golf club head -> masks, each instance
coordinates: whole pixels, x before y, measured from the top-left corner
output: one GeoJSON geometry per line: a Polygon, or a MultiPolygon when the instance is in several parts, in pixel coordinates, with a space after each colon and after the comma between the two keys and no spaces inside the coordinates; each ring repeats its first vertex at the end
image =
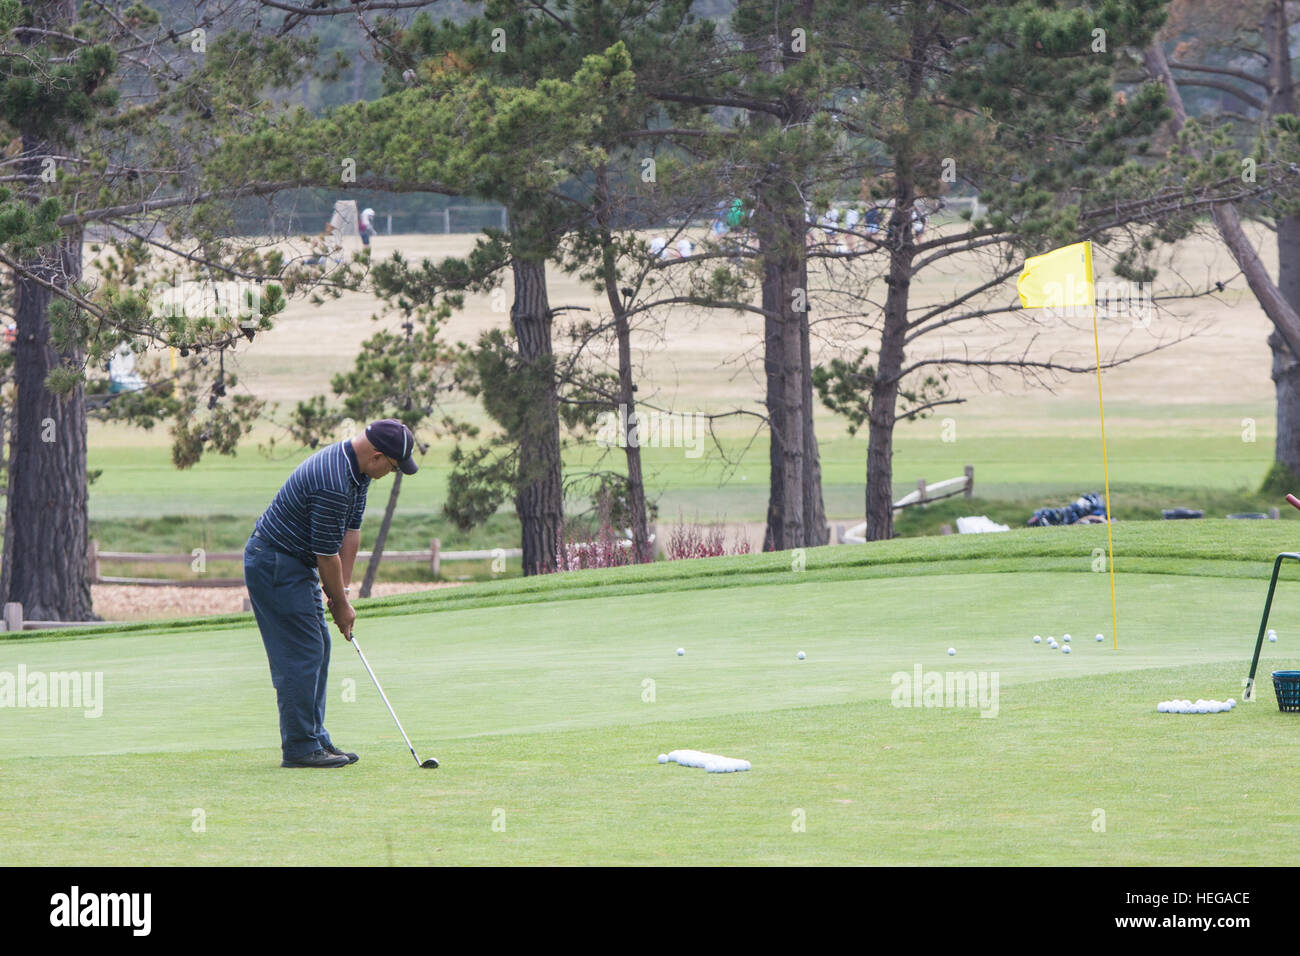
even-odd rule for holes
{"type": "Polygon", "coordinates": [[[429,758],[420,763],[420,767],[426,769],[435,769],[439,767],[438,761],[434,758],[429,758]]]}
{"type": "Polygon", "coordinates": [[[1255,700],[1254,685],[1255,684],[1254,679],[1248,679],[1246,683],[1242,698],[1243,702],[1252,702],[1255,700]]]}

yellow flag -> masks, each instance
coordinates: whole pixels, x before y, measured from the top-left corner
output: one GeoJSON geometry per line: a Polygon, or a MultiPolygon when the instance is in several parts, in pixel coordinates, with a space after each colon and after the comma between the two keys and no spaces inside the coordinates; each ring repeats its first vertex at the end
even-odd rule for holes
{"type": "Polygon", "coordinates": [[[1091,307],[1093,323],[1103,459],[1112,616],[1113,645],[1117,650],[1117,612],[1115,596],[1115,574],[1112,527],[1110,517],[1113,513],[1109,491],[1109,474],[1104,419],[1104,404],[1102,395],[1100,346],[1095,303],[1094,276],[1090,240],[1053,250],[1040,256],[1028,258],[1016,285],[1023,308],[1065,309],[1091,307]]]}
{"type": "Polygon", "coordinates": [[[1018,279],[1017,287],[1023,308],[1061,308],[1094,305],[1093,267],[1090,240],[1055,249],[1042,255],[1026,259],[1024,268],[1018,279]]]}

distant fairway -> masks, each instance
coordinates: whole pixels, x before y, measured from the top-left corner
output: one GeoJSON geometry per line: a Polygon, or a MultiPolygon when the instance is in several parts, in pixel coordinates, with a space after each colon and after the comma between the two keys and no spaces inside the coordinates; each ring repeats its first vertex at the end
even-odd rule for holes
{"type": "Polygon", "coordinates": [[[419,750],[444,762],[438,771],[417,770],[350,646],[336,638],[327,724],[338,743],[362,753],[359,765],[334,772],[279,770],[274,696],[260,639],[248,616],[0,642],[0,671],[103,671],[105,702],[98,720],[71,709],[0,709],[0,862],[8,864],[498,864],[502,863],[1285,864],[1300,814],[1293,806],[1292,761],[1300,717],[1278,713],[1267,672],[1300,661],[1300,580],[1281,585],[1273,622],[1282,639],[1265,647],[1259,703],[1216,716],[1157,715],[1155,702],[1172,697],[1240,697],[1272,555],[1296,545],[1282,522],[1116,524],[1121,647],[1111,650],[1107,577],[1089,570],[1104,528],[1049,529],[808,551],[803,572],[783,553],[505,581],[361,605],[357,635],[419,750]],[[894,673],[997,672],[997,717],[985,720],[974,707],[893,707],[894,673]],[[654,762],[656,754],[681,747],[750,759],[752,772],[721,776],[654,762]],[[1031,644],[1030,637],[1073,634],[1071,657],[1031,644]]]}
{"type": "MultiPolygon", "coordinates": [[[[1195,235],[1171,251],[1164,272],[1172,289],[1182,274],[1197,292],[1218,277],[1231,282],[1224,294],[1174,301],[1145,330],[1117,320],[1101,322],[1102,355],[1136,351],[1196,328],[1196,337],[1104,373],[1112,490],[1153,489],[1145,517],[1157,518],[1159,505],[1198,507],[1204,490],[1253,492],[1272,461],[1275,410],[1266,337],[1272,328],[1219,243],[1195,235]]],[[[330,391],[330,376],[351,368],[360,343],[381,328],[398,328],[400,316],[370,321],[380,304],[372,295],[349,292],[319,307],[296,298],[268,333],[240,345],[226,360],[244,389],[280,403],[235,459],[210,455],[189,472],[172,468],[167,431],[92,424],[89,467],[104,471],[90,488],[91,519],[151,518],[166,515],[257,517],[305,451],[283,445],[294,403],[330,391]],[[274,436],[281,443],[272,460],[258,453],[256,445],[274,436]]],[[[1035,505],[1062,505],[1081,493],[1102,488],[1095,376],[1061,376],[1044,388],[1003,369],[994,383],[959,367],[951,371],[952,393],[965,402],[941,407],[928,419],[900,422],[895,431],[894,482],[899,497],[923,478],[931,482],[960,475],[965,464],[975,465],[977,497],[992,500],[1035,498],[1035,505]]],[[[762,410],[762,328],[754,315],[679,306],[653,312],[631,333],[641,401],[650,407],[686,414],[762,410]]],[[[767,435],[750,415],[715,419],[714,428],[732,464],[724,461],[706,435],[704,456],[687,459],[682,448],[644,449],[647,491],[660,505],[660,524],[686,519],[762,522],[767,508],[767,435]]],[[[907,353],[912,360],[943,347],[954,356],[996,347],[1017,356],[1033,341],[1042,354],[1086,365],[1093,361],[1092,331],[1028,312],[999,320],[997,329],[959,323],[941,338],[923,337],[907,353]]],[[[864,510],[866,434],[848,438],[845,422],[817,401],[814,407],[828,520],[858,522],[864,510]]],[[[429,468],[404,486],[398,514],[429,514],[443,507],[450,444],[430,434],[429,468]]],[[[954,257],[942,276],[924,272],[912,286],[916,307],[977,283],[990,265],[978,255],[954,257]]],[[[467,253],[475,235],[378,235],[372,254],[382,259],[397,251],[412,259],[467,253]]],[[[444,328],[447,342],[469,341],[510,321],[489,295],[470,295],[444,328]]],[[[550,268],[547,279],[552,305],[604,310],[604,298],[559,268],[550,268]]],[[[624,471],[624,454],[586,439],[570,450],[566,463],[624,471]]],[[[813,343],[814,361],[876,343],[868,340],[829,342],[818,324],[813,343]]],[[[479,402],[453,396],[451,411],[492,430],[479,402]]],[[[373,504],[364,534],[372,541],[378,508],[373,504]]],[[[1261,256],[1274,268],[1273,243],[1261,242],[1261,256]]],[[[1098,259],[1099,276],[1109,273],[1109,260],[1098,259]]],[[[567,341],[557,330],[556,349],[563,353],[567,341]]]]}

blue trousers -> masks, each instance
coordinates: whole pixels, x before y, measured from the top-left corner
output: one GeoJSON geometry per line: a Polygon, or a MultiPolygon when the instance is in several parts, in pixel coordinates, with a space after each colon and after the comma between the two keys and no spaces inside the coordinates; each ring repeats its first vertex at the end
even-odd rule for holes
{"type": "Polygon", "coordinates": [[[256,534],[248,539],[244,554],[244,579],[269,662],[272,681],[277,693],[283,758],[295,759],[332,744],[324,723],[331,639],[322,604],[322,592],[317,571],[293,556],[274,549],[256,534]]]}

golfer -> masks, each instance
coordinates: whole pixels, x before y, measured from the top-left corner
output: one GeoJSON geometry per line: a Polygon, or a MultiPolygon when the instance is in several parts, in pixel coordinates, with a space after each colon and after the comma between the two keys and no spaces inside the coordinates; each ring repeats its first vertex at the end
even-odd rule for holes
{"type": "Polygon", "coordinates": [[[335,747],[324,725],[331,638],[322,605],[322,587],[335,625],[349,641],[356,615],[349,598],[353,567],[358,548],[369,483],[398,469],[411,476],[419,468],[411,456],[415,446],[413,435],[400,421],[390,419],[371,423],[362,433],[318,451],[295,469],[258,521],[244,552],[244,579],[267,654],[278,703],[283,767],[340,767],[360,759],[335,747]]]}

